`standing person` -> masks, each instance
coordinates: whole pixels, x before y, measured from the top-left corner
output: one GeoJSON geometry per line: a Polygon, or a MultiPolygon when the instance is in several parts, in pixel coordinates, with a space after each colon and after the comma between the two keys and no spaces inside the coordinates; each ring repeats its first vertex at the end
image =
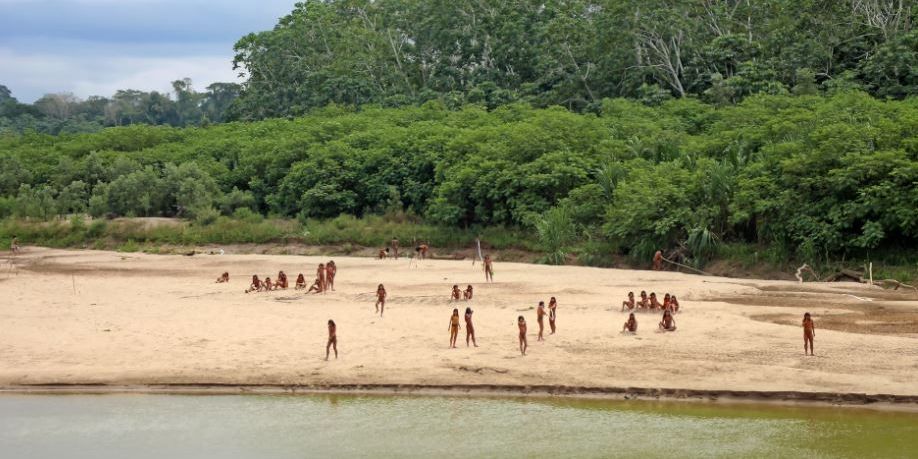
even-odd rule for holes
{"type": "Polygon", "coordinates": [[[326,271],[324,262],[318,265],[316,277],[318,281],[318,289],[317,293],[324,293],[326,289],[326,271]]]}
{"type": "Polygon", "coordinates": [[[393,258],[397,260],[399,256],[399,242],[396,236],[391,241],[391,245],[393,252],[393,258]]]}
{"type": "Polygon", "coordinates": [[[663,255],[661,250],[657,250],[654,255],[653,260],[653,269],[657,271],[659,271],[663,270],[663,255]]]}
{"type": "Polygon", "coordinates": [[[450,348],[456,348],[456,342],[458,334],[460,328],[460,319],[458,309],[454,308],[453,313],[450,319],[450,324],[448,325],[448,329],[450,332],[450,348]]]}
{"type": "Polygon", "coordinates": [[[811,317],[810,313],[806,312],[803,319],[802,324],[804,331],[804,344],[805,354],[806,356],[809,349],[809,355],[814,355],[814,350],[813,343],[815,335],[815,324],[811,317]]]}
{"type": "Polygon", "coordinates": [[[556,330],[556,315],[557,301],[555,297],[551,297],[549,303],[548,308],[549,322],[550,330],[551,330],[550,334],[555,334],[556,330]]]}
{"type": "Polygon", "coordinates": [[[526,355],[526,351],[528,347],[527,337],[526,336],[527,330],[527,326],[524,318],[522,315],[518,317],[519,339],[519,344],[522,355],[526,355]]]}
{"type": "Polygon", "coordinates": [[[473,310],[467,306],[464,317],[466,325],[466,337],[467,347],[469,346],[469,342],[470,338],[474,347],[478,347],[475,337],[474,327],[472,321],[473,310]]]}
{"type": "Polygon", "coordinates": [[[338,358],[337,343],[336,329],[336,325],[334,321],[330,319],[328,322],[328,339],[326,349],[326,356],[325,360],[327,361],[329,357],[329,352],[330,346],[334,348],[336,359],[338,358]]]}
{"type": "Polygon", "coordinates": [[[377,291],[376,312],[379,312],[381,317],[382,317],[384,310],[385,302],[387,295],[387,293],[383,285],[384,284],[379,284],[377,291]]]}
{"type": "Polygon", "coordinates": [[[13,235],[11,240],[10,247],[10,251],[12,255],[18,254],[21,250],[19,243],[17,235],[13,235]]]}
{"type": "Polygon", "coordinates": [[[330,260],[326,265],[326,279],[327,287],[334,291],[334,281],[337,269],[334,261],[330,260]]]}
{"type": "Polygon", "coordinates": [[[537,341],[544,341],[543,335],[544,325],[544,317],[546,314],[544,301],[540,301],[537,308],[537,322],[539,326],[539,331],[537,341]]]}
{"type": "Polygon", "coordinates": [[[486,278],[486,282],[493,282],[493,266],[492,261],[490,255],[486,255],[483,260],[484,270],[486,278]]]}

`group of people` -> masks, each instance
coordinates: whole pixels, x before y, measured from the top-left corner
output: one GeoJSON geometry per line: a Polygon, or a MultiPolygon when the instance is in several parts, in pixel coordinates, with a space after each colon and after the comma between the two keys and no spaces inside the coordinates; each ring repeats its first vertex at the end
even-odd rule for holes
{"type": "MultiPolygon", "coordinates": [[[[537,341],[544,341],[544,319],[547,314],[548,317],[550,330],[550,334],[555,334],[556,330],[556,312],[558,304],[556,297],[551,297],[546,311],[546,306],[544,301],[539,301],[536,311],[536,317],[539,327],[539,331],[537,337],[537,341]]],[[[519,330],[519,348],[522,355],[526,355],[526,350],[528,349],[527,328],[527,324],[524,316],[520,315],[517,322],[519,330]]]]}
{"type": "MultiPolygon", "coordinates": [[[[379,259],[385,259],[391,257],[397,260],[399,257],[399,247],[400,247],[398,238],[393,237],[389,246],[379,250],[377,257],[379,259]]],[[[423,242],[415,247],[416,256],[420,259],[426,259],[429,255],[430,248],[429,243],[423,242]]]]}
{"type": "MultiPolygon", "coordinates": [[[[327,263],[320,263],[317,268],[316,277],[313,284],[308,287],[307,293],[324,293],[330,290],[334,291],[334,282],[337,270],[334,260],[331,260],[327,263]]],[[[287,275],[283,271],[279,271],[274,281],[268,276],[262,281],[257,274],[252,276],[251,284],[245,291],[245,293],[256,292],[264,292],[285,289],[289,287],[287,275]]],[[[307,289],[307,283],[304,276],[301,272],[296,279],[294,287],[296,290],[307,289]]],[[[221,276],[217,278],[216,283],[224,283],[229,282],[229,272],[224,272],[221,276]]]]}
{"type": "MultiPolygon", "coordinates": [[[[677,297],[668,293],[664,294],[664,301],[660,303],[654,291],[648,295],[646,291],[640,291],[640,300],[636,300],[633,292],[628,292],[627,299],[623,301],[621,311],[645,311],[652,312],[661,310],[663,314],[662,318],[658,325],[659,330],[664,331],[676,331],[676,323],[673,315],[679,311],[680,306],[677,297]]],[[[624,323],[622,331],[625,333],[636,333],[638,325],[634,312],[631,312],[627,321],[624,323]]]]}
{"type": "MultiPolygon", "coordinates": [[[[450,348],[456,348],[456,343],[459,331],[461,329],[458,309],[454,308],[448,327],[448,331],[450,332],[450,348]]],[[[467,348],[471,343],[474,347],[478,347],[475,337],[474,325],[472,321],[473,311],[469,306],[465,310],[465,314],[464,318],[466,326],[466,340],[467,348]]]]}
{"type": "Polygon", "coordinates": [[[472,299],[473,295],[473,286],[470,284],[468,284],[465,290],[460,290],[458,285],[454,284],[452,288],[451,301],[457,301],[461,299],[468,301],[472,299]]]}

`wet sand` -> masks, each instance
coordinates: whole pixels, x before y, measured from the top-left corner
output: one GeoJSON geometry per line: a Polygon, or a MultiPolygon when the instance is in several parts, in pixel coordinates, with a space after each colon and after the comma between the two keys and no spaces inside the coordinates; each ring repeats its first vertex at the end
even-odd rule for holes
{"type": "Polygon", "coordinates": [[[160,256],[143,254],[30,248],[11,265],[4,263],[0,283],[0,386],[102,384],[116,386],[190,385],[335,387],[374,386],[542,388],[643,388],[632,393],[711,391],[722,393],[892,394],[908,401],[918,394],[918,325],[918,295],[847,283],[828,284],[738,280],[678,273],[532,265],[495,262],[495,284],[485,284],[480,264],[453,260],[399,261],[335,257],[339,272],[335,292],[312,296],[292,290],[243,294],[253,273],[274,278],[281,268],[292,281],[302,271],[310,281],[317,264],[328,258],[293,256],[233,255],[160,256]],[[619,333],[627,315],[619,309],[628,290],[677,294],[682,305],[675,333],[656,333],[657,314],[637,314],[640,329],[635,337],[619,333]],[[473,307],[479,348],[465,348],[463,323],[459,349],[448,349],[448,323],[452,308],[473,307]],[[558,297],[558,333],[542,342],[536,342],[535,304],[552,296],[558,297]],[[806,310],[813,314],[817,324],[816,357],[804,357],[799,319],[806,310]],[[331,318],[338,324],[340,358],[325,363],[326,321],[331,318]],[[524,314],[529,324],[529,354],[521,357],[516,345],[516,316],[524,314]],[[475,285],[474,301],[451,303],[448,298],[452,284],[475,285]],[[384,319],[374,315],[375,286],[384,282],[390,295],[384,319]],[[231,272],[230,284],[212,283],[223,270],[231,272]]]}

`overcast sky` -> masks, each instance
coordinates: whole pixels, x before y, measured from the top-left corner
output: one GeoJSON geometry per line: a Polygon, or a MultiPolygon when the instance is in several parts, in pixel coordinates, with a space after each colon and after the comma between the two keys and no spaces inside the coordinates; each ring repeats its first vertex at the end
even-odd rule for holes
{"type": "Polygon", "coordinates": [[[92,95],[111,96],[117,89],[170,90],[170,81],[190,76],[199,91],[214,81],[235,81],[237,73],[232,70],[233,44],[246,33],[272,29],[278,18],[292,11],[294,0],[0,0],[0,84],[6,85],[21,102],[31,102],[48,92],[71,92],[82,98],[92,95]]]}

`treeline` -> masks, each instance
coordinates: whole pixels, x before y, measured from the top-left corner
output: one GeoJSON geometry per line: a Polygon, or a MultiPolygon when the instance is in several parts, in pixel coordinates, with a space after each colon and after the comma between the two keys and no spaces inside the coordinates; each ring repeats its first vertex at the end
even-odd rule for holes
{"type": "Polygon", "coordinates": [[[878,0],[512,0],[308,0],[300,3],[271,30],[247,35],[235,44],[235,65],[247,75],[237,114],[241,120],[300,115],[327,104],[401,106],[437,100],[453,108],[470,102],[492,108],[520,100],[538,108],[557,105],[578,111],[600,112],[604,98],[632,98],[651,104],[692,95],[716,105],[733,104],[752,94],[811,94],[859,88],[879,98],[903,98],[918,91],[918,11],[913,2],[878,0]]]}
{"type": "Polygon", "coordinates": [[[235,83],[213,83],[203,92],[196,91],[188,78],[172,82],[173,93],[162,93],[157,91],[119,90],[111,97],[92,96],[86,99],[81,99],[69,93],[56,93],[46,94],[32,104],[20,103],[6,86],[0,85],[0,134],[7,132],[20,133],[31,131],[51,134],[97,132],[105,127],[139,124],[182,126],[191,126],[225,121],[228,117],[234,100],[238,97],[241,86],[235,83]]]}
{"type": "Polygon", "coordinates": [[[625,253],[647,258],[658,247],[677,248],[685,262],[701,263],[720,242],[753,243],[777,257],[797,256],[809,260],[915,248],[918,241],[918,98],[885,102],[858,91],[821,96],[753,96],[736,105],[720,107],[689,98],[666,101],[654,107],[622,99],[602,100],[597,113],[578,114],[559,107],[540,109],[517,103],[489,111],[474,105],[451,111],[440,102],[395,109],[366,107],[358,111],[331,106],[295,120],[280,119],[182,129],[134,125],[89,134],[0,136],[0,215],[39,218],[87,212],[95,216],[180,216],[206,224],[223,214],[246,218],[261,215],[318,219],[347,215],[407,214],[442,227],[517,227],[537,234],[551,261],[561,262],[576,245],[587,263],[592,253],[625,253]]]}

